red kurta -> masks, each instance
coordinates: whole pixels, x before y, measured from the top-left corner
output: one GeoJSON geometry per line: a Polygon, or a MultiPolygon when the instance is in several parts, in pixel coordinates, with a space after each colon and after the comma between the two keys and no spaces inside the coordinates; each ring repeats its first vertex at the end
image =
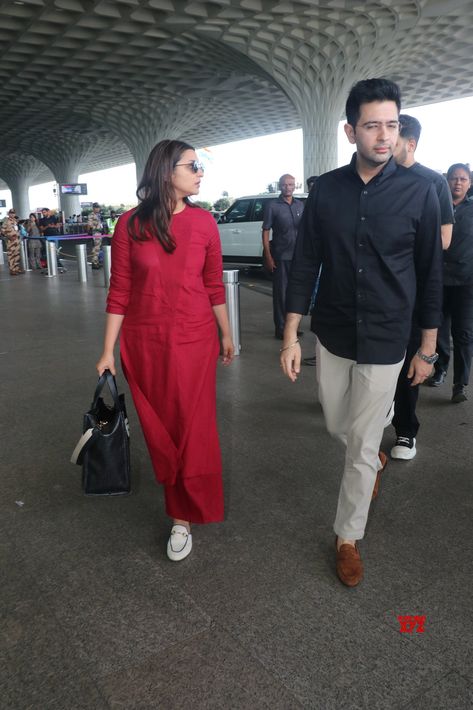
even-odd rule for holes
{"type": "Polygon", "coordinates": [[[122,365],[139,416],[157,480],[165,485],[166,509],[169,516],[198,523],[222,521],[223,517],[223,497],[220,451],[216,419],[216,367],[219,351],[218,333],[212,306],[225,303],[225,295],[222,280],[222,261],[219,235],[214,218],[201,208],[187,206],[172,218],[171,231],[177,246],[169,255],[155,237],[145,242],[133,240],[127,233],[127,222],[131,212],[125,213],[117,223],[112,242],[112,272],[106,312],[125,315],[119,340],[122,365]]]}

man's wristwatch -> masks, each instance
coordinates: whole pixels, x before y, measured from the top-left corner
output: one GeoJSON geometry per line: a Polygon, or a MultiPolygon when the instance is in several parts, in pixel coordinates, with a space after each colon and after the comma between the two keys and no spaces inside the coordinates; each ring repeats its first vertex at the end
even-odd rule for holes
{"type": "Polygon", "coordinates": [[[419,349],[418,349],[416,353],[417,356],[421,359],[428,364],[432,365],[437,361],[439,357],[438,353],[435,353],[431,355],[430,356],[425,354],[419,349]]]}

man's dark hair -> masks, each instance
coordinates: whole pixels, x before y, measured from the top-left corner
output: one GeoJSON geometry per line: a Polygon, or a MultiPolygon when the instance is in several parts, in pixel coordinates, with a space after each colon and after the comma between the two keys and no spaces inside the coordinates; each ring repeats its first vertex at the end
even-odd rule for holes
{"type": "Polygon", "coordinates": [[[399,113],[401,109],[401,97],[400,90],[397,84],[387,79],[379,78],[374,78],[357,82],[351,89],[346,104],[346,113],[347,121],[354,129],[358,121],[360,114],[360,108],[362,104],[378,101],[393,101],[396,103],[399,113]]]}
{"type": "Polygon", "coordinates": [[[310,190],[317,180],[319,176],[318,175],[314,175],[307,178],[306,182],[307,186],[307,189],[310,190]]]}
{"type": "Polygon", "coordinates": [[[94,208],[92,209],[100,208],[100,204],[96,202],[94,202],[92,206],[94,208]]]}
{"type": "Polygon", "coordinates": [[[467,174],[471,178],[470,168],[468,164],[460,163],[457,163],[453,164],[448,168],[446,176],[448,180],[451,177],[455,170],[460,169],[464,170],[467,174]]]}
{"type": "Polygon", "coordinates": [[[400,124],[400,138],[413,139],[418,143],[421,133],[422,128],[420,122],[415,117],[405,114],[400,114],[399,118],[400,124]]]}

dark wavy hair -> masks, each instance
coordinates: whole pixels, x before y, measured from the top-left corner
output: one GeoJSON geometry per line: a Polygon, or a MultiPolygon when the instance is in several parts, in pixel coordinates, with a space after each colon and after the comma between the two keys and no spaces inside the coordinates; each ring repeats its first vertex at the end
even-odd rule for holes
{"type": "MultiPolygon", "coordinates": [[[[194,150],[193,146],[178,140],[163,140],[153,148],[147,160],[144,171],[136,192],[139,201],[138,205],[129,218],[127,225],[129,236],[138,241],[145,241],[154,237],[158,240],[167,252],[173,252],[176,247],[175,242],[170,232],[170,226],[172,215],[176,205],[176,200],[171,181],[172,172],[185,150],[194,150]]],[[[186,204],[192,204],[186,197],[186,204]]]]}
{"type": "Polygon", "coordinates": [[[365,103],[371,103],[377,101],[392,101],[396,103],[399,113],[401,109],[401,97],[400,90],[397,84],[387,79],[381,78],[375,78],[358,81],[351,89],[346,104],[346,111],[347,123],[355,128],[361,112],[361,105],[365,103]]]}

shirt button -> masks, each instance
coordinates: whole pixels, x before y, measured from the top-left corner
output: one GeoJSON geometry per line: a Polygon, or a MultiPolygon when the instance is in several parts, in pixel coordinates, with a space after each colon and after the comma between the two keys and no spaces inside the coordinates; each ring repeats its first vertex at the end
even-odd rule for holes
{"type": "Polygon", "coordinates": [[[360,247],[364,247],[366,245],[362,242],[359,242],[358,246],[360,247]]]}
{"type": "Polygon", "coordinates": [[[357,323],[360,324],[364,323],[363,322],[362,319],[358,319],[357,323]]]}
{"type": "Polygon", "coordinates": [[[363,273],[363,268],[359,268],[358,271],[358,273],[363,273]]]}
{"type": "Polygon", "coordinates": [[[361,217],[361,221],[365,221],[366,218],[363,216],[361,217]]]}
{"type": "Polygon", "coordinates": [[[363,192],[363,195],[367,195],[368,193],[367,189],[366,191],[365,189],[363,192]]]}

